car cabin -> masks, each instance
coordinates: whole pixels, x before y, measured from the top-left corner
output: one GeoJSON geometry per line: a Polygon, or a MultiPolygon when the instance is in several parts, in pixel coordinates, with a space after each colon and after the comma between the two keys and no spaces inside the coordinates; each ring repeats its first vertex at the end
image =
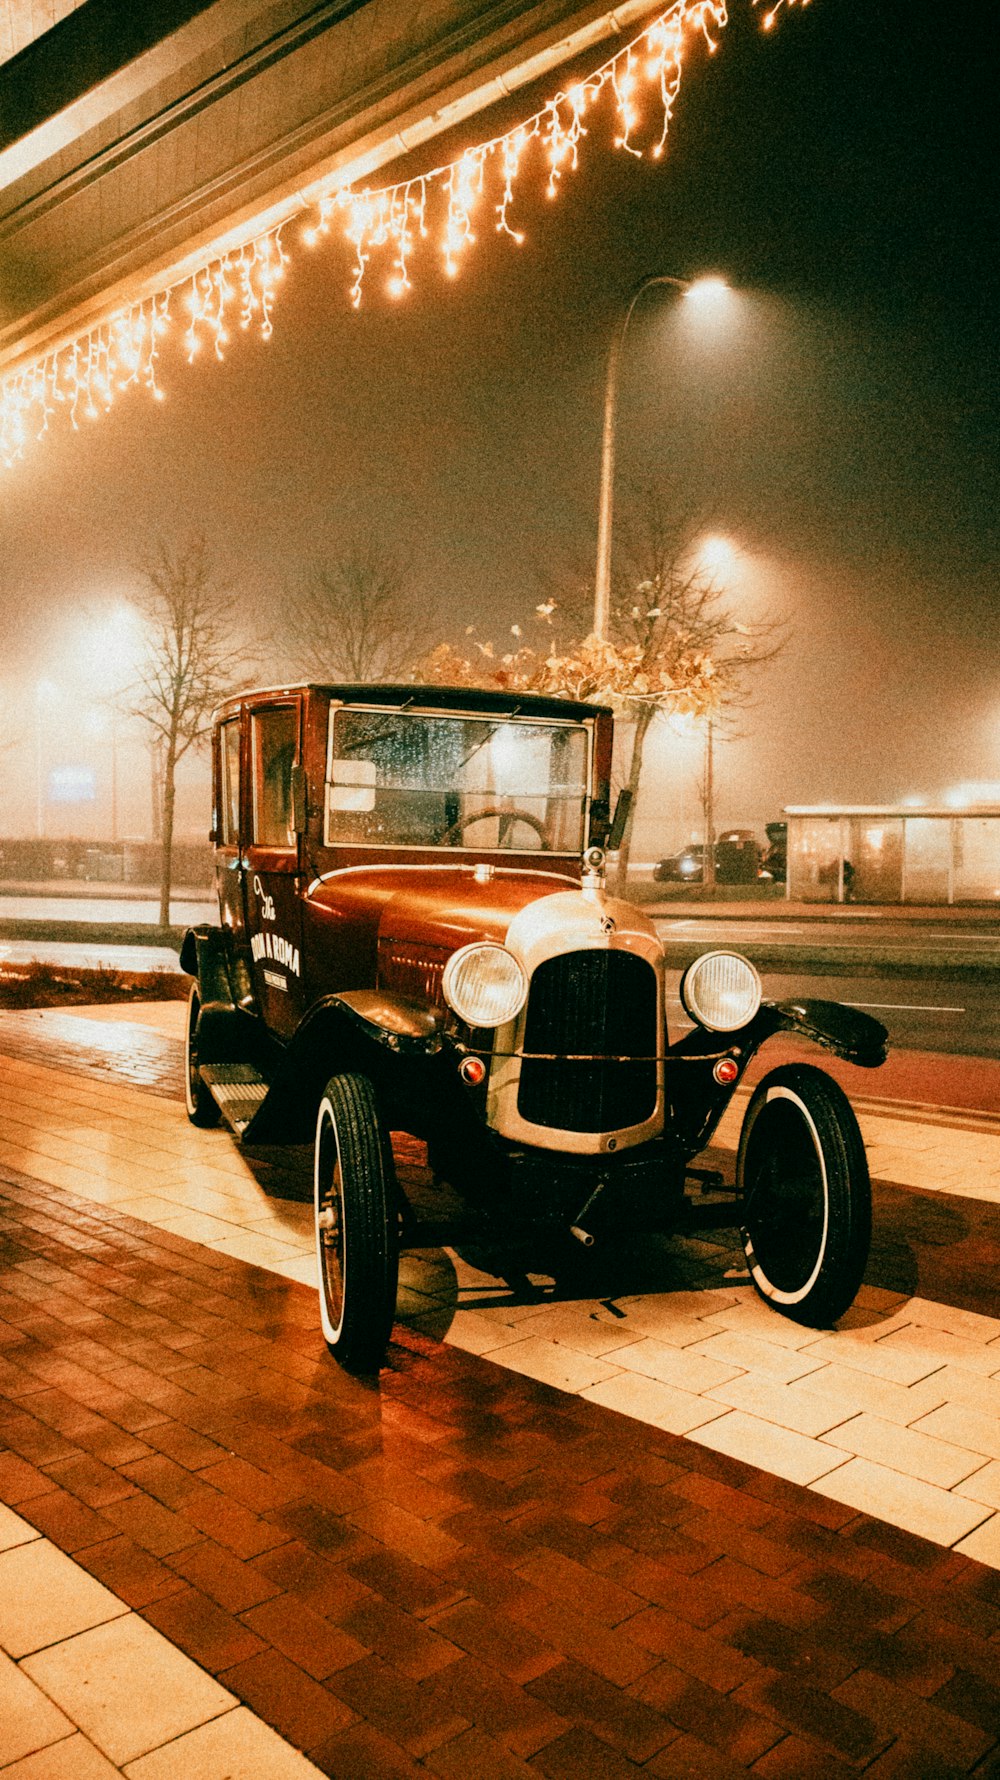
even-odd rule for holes
{"type": "Polygon", "coordinates": [[[303,917],[318,886],[364,868],[411,869],[414,885],[423,872],[528,869],[578,881],[584,849],[605,839],[609,822],[612,717],[604,707],[527,694],[407,685],[308,684],[255,691],[227,701],[216,714],[213,738],[213,838],[221,915],[246,963],[258,1003],[276,1031],[292,1032],[303,1009],[303,917]]]}

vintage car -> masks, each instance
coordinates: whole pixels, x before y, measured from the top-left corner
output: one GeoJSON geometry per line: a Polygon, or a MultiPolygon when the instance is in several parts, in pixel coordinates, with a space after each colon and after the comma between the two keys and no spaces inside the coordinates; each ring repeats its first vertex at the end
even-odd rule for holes
{"type": "MultiPolygon", "coordinates": [[[[368,1372],[381,1364],[393,1322],[401,1241],[420,1239],[393,1170],[392,1130],[426,1140],[430,1166],[495,1229],[590,1246],[610,1232],[690,1228],[697,1194],[685,1186],[756,1049],[774,1033],[798,1034],[864,1067],[884,1060],[886,1031],[871,1018],[832,1002],[764,1002],[756,968],[733,951],[709,949],[685,970],[680,994],[689,1022],[671,1041],[667,1031],[664,950],[651,918],[605,890],[605,852],[618,843],[624,808],[609,812],[613,717],[600,706],[526,695],[409,685],[298,685],[234,696],[218,712],[213,731],[214,840],[220,921],[186,933],[180,962],[192,977],[186,1047],[186,1110],[196,1126],[226,1121],[245,1144],[313,1143],[315,1228],[323,1335],[343,1365],[368,1372]]],[[[870,1186],[863,1143],[846,1095],[821,1069],[795,1062],[768,1073],[748,1100],[726,1221],[739,1228],[752,1283],[776,1311],[822,1327],[846,1311],[863,1276],[870,1236],[870,1186]]]]}

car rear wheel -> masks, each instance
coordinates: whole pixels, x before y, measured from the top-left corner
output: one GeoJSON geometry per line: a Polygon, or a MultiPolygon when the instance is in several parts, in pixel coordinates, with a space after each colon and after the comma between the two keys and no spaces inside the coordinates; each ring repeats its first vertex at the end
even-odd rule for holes
{"type": "Polygon", "coordinates": [[[201,1008],[200,998],[197,985],[193,984],[190,992],[185,1037],[185,1102],[189,1120],[198,1127],[211,1128],[219,1124],[221,1112],[209,1089],[200,1076],[197,1031],[201,1008]]]}
{"type": "Polygon", "coordinates": [[[826,1073],[809,1065],[790,1065],[771,1072],[756,1088],[745,1115],[737,1159],[737,1189],[741,1197],[741,1237],[753,1285],[770,1305],[792,1319],[812,1327],[828,1327],[849,1308],[862,1282],[871,1239],[871,1188],[866,1156],[858,1124],[846,1095],[826,1073]]]}
{"type": "Polygon", "coordinates": [[[317,1116],[314,1156],[315,1226],[322,1330],[331,1351],[344,1367],[355,1372],[376,1372],[383,1360],[395,1313],[399,1252],[394,1172],[390,1147],[371,1082],[364,1075],[344,1074],[329,1079],[317,1116]]]}

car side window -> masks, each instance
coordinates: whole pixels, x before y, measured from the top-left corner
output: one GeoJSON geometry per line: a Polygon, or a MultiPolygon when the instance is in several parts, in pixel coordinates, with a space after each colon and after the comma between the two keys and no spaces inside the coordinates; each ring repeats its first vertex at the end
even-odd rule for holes
{"type": "Polygon", "coordinates": [[[286,848],[295,844],[295,836],[292,817],[291,777],[296,748],[298,720],[296,707],[285,706],[253,714],[252,721],[253,796],[253,839],[257,845],[286,848]]]}
{"type": "Polygon", "coordinates": [[[240,806],[240,721],[238,717],[223,724],[220,733],[221,811],[221,838],[224,845],[238,845],[240,806]]]}

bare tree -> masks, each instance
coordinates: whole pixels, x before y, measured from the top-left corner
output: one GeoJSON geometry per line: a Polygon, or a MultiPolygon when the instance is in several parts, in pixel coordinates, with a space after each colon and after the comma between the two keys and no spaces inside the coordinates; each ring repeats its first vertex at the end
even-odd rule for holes
{"type": "Polygon", "coordinates": [[[631,795],[619,856],[618,884],[624,890],[647,737],[657,717],[675,714],[711,718],[715,724],[747,703],[753,671],[774,657],[784,642],[781,625],[742,623],[700,561],[695,542],[704,529],[704,516],[672,505],[669,490],[655,484],[635,492],[624,514],[612,587],[611,620],[607,639],[585,634],[592,607],[590,585],[577,575],[548,581],[549,595],[535,609],[546,639],[542,649],[523,643],[522,627],[514,625],[515,650],[500,655],[492,643],[475,642],[468,656],[444,644],[423,663],[429,677],[609,701],[624,721],[619,732],[626,740],[620,783],[631,795]]]}
{"type": "MultiPolygon", "coordinates": [[[[611,636],[639,648],[634,693],[624,701],[625,714],[633,718],[632,739],[624,781],[632,796],[619,861],[619,885],[625,886],[647,737],[657,717],[679,711],[704,717],[710,739],[748,702],[753,673],[777,654],[784,640],[780,625],[742,622],[724,597],[713,576],[700,562],[695,542],[706,527],[705,516],[672,504],[669,491],[654,483],[635,492],[626,511],[621,552],[612,591],[611,636]],[[650,671],[680,658],[711,664],[699,699],[677,698],[667,686],[656,696],[643,695],[643,683],[650,671]]],[[[714,884],[714,802],[712,740],[707,739],[705,771],[705,885],[714,884]]]]}
{"type": "Polygon", "coordinates": [[[428,644],[428,632],[437,622],[436,611],[417,590],[412,564],[370,535],[359,533],[348,538],[337,554],[316,562],[307,576],[286,595],[280,643],[296,674],[317,679],[362,682],[407,678],[428,644]]]}
{"type": "Polygon", "coordinates": [[[136,602],[144,617],[147,645],[144,666],[124,701],[128,712],[146,722],[162,765],[161,854],[159,921],[164,928],[169,922],[177,764],[192,746],[197,746],[208,732],[212,711],[229,686],[234,670],[245,658],[231,644],[227,590],[210,563],[204,536],[194,535],[174,546],[161,539],[137,565],[143,586],[136,602]]]}

